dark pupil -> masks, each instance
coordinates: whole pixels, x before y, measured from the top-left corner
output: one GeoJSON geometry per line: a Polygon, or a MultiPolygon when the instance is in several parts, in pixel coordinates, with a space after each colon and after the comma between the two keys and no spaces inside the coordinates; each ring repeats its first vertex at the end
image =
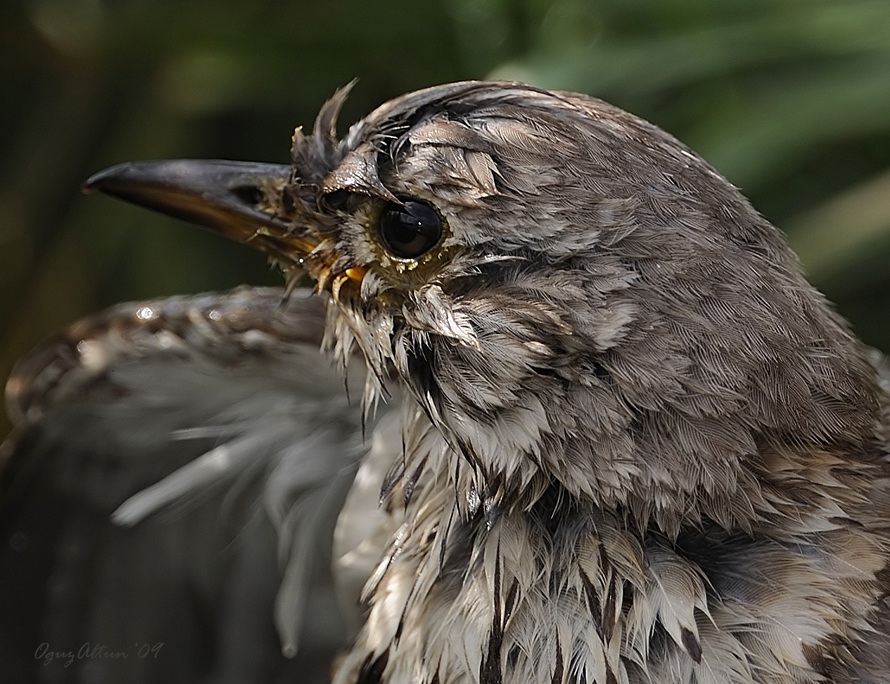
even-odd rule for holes
{"type": "Polygon", "coordinates": [[[438,214],[428,205],[414,201],[406,201],[402,205],[390,204],[382,211],[379,225],[381,238],[386,248],[397,258],[414,259],[424,254],[437,245],[442,235],[442,225],[438,214]]]}

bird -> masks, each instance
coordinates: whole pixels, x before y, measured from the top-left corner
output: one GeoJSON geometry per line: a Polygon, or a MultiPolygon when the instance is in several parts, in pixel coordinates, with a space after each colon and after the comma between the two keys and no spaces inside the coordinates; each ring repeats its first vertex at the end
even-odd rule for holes
{"type": "MultiPolygon", "coordinates": [[[[154,524],[152,535],[182,527],[206,576],[218,571],[219,549],[243,544],[241,575],[229,571],[207,595],[228,607],[214,614],[248,652],[258,633],[235,623],[261,537],[270,539],[283,574],[263,582],[261,609],[272,610],[288,655],[326,627],[308,607],[316,595],[312,565],[330,564],[345,625],[322,678],[335,684],[732,684],[877,683],[890,681],[890,464],[890,379],[881,354],[862,343],[806,277],[780,232],[702,157],[656,126],[594,97],[511,82],[469,81],[437,86],[395,97],[338,136],[337,119],[349,88],[340,89],[322,108],[311,131],[295,130],[287,166],[206,159],[124,163],[93,175],[85,187],[190,221],[266,253],[285,275],[283,288],[253,288],[122,305],[72,327],[19,364],[6,389],[15,430],[5,444],[0,527],[13,549],[31,545],[48,492],[87,504],[118,536],[154,524]],[[220,518],[236,530],[215,542],[220,518]]],[[[59,599],[43,599],[58,622],[59,599]]]]}

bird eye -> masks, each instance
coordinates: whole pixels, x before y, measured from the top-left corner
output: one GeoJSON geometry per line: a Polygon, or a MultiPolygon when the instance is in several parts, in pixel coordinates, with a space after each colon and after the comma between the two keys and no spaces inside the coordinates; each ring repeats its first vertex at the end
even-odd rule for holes
{"type": "Polygon", "coordinates": [[[385,248],[394,256],[401,259],[416,259],[434,248],[442,238],[443,232],[442,220],[434,209],[425,203],[409,200],[402,204],[388,203],[381,212],[378,224],[380,237],[385,248]]]}

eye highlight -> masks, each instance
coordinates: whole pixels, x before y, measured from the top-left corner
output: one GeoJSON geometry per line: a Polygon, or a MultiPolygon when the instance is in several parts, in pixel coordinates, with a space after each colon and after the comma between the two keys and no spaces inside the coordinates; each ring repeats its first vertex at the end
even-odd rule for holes
{"type": "Polygon", "coordinates": [[[436,210],[429,205],[419,201],[407,200],[403,204],[389,203],[382,208],[378,220],[378,230],[383,247],[395,258],[408,260],[414,260],[427,253],[439,244],[444,232],[443,222],[436,210]]]}

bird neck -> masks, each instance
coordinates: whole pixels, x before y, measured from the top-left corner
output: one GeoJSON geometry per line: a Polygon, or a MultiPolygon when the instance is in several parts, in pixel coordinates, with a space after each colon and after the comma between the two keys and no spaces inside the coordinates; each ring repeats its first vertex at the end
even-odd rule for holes
{"type": "Polygon", "coordinates": [[[404,512],[403,521],[364,591],[372,600],[368,621],[334,682],[377,681],[370,675],[386,671],[388,681],[436,682],[463,681],[473,672],[473,681],[586,682],[700,681],[755,681],[763,670],[778,673],[776,681],[818,682],[825,676],[812,654],[842,651],[868,628],[857,621],[882,592],[876,577],[890,556],[882,531],[885,523],[870,511],[873,502],[885,497],[887,474],[878,462],[854,465],[849,457],[823,452],[764,451],[758,466],[761,485],[748,504],[754,513],[745,526],[729,529],[708,518],[696,517],[671,538],[654,524],[642,529],[626,511],[571,496],[562,486],[544,486],[532,501],[486,481],[417,408],[405,422],[406,448],[385,485],[388,507],[404,512]]]}

